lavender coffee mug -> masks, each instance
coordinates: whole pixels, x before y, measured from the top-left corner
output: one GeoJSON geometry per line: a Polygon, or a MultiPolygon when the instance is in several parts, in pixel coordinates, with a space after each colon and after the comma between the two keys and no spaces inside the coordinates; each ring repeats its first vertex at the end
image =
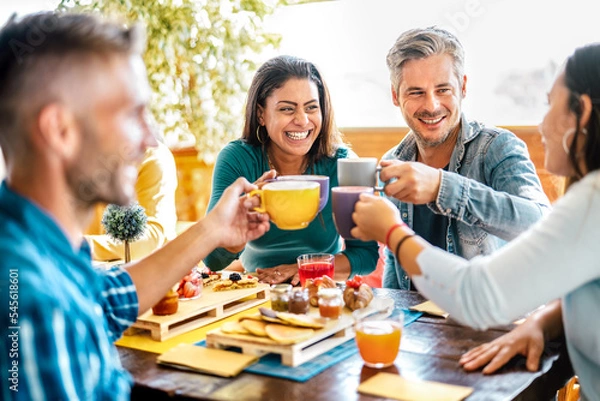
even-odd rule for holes
{"type": "Polygon", "coordinates": [[[331,189],[332,197],[332,208],[334,223],[339,234],[346,239],[356,239],[350,235],[350,230],[356,226],[352,218],[352,214],[354,210],[355,205],[358,200],[361,193],[366,193],[373,194],[375,189],[371,186],[338,186],[331,189]]]}

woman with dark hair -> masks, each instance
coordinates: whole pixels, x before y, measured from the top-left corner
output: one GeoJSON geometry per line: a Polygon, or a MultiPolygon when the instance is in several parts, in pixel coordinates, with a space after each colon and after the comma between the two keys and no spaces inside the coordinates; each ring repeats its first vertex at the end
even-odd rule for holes
{"type": "MultiPolygon", "coordinates": [[[[241,175],[257,185],[278,175],[324,175],[330,178],[330,187],[337,186],[337,159],[356,156],[345,146],[335,125],[329,92],[320,72],[315,65],[305,60],[290,56],[278,56],[264,63],[255,74],[247,96],[244,129],[241,138],[230,143],[220,152],[215,165],[209,211],[216,204],[225,188],[241,175]]],[[[378,259],[378,246],[376,242],[345,241],[337,234],[333,221],[330,199],[321,213],[306,229],[291,231],[280,230],[274,224],[264,236],[247,244],[241,249],[217,249],[204,260],[205,264],[213,270],[241,268],[255,273],[262,282],[276,283],[292,280],[293,285],[298,282],[296,257],[303,253],[323,252],[335,254],[335,279],[342,280],[354,274],[367,274],[374,270],[378,259]]]]}
{"type": "Polygon", "coordinates": [[[568,177],[572,183],[564,197],[555,204],[552,212],[530,229],[492,255],[466,260],[433,247],[406,227],[394,206],[383,198],[362,195],[353,215],[357,227],[351,232],[356,238],[382,240],[389,236],[388,245],[413,279],[419,291],[448,312],[456,319],[474,327],[484,329],[496,324],[505,324],[543,304],[547,305],[531,315],[523,325],[492,343],[478,348],[463,356],[461,363],[470,371],[491,362],[483,372],[491,373],[516,354],[526,354],[528,369],[537,369],[544,339],[550,339],[564,333],[573,367],[579,378],[583,400],[600,400],[600,320],[597,315],[600,304],[600,251],[598,245],[600,226],[600,43],[578,48],[568,60],[556,79],[548,96],[549,108],[540,127],[545,149],[545,168],[552,173],[568,177]]]}

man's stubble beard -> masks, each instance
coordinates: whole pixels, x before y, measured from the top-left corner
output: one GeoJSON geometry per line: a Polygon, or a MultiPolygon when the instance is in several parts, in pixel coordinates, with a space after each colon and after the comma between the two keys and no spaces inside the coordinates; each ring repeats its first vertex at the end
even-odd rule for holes
{"type": "MultiPolygon", "coordinates": [[[[435,148],[447,142],[448,140],[456,137],[459,129],[460,129],[461,121],[460,117],[461,113],[459,111],[458,116],[459,116],[454,124],[444,133],[442,137],[434,140],[429,140],[424,137],[421,132],[413,127],[410,127],[412,132],[419,147],[424,148],[435,148]]],[[[437,118],[437,115],[428,113],[424,113],[427,115],[422,115],[414,116],[415,120],[420,117],[437,118]]]]}
{"type": "Polygon", "coordinates": [[[75,201],[83,207],[92,207],[99,203],[126,205],[130,204],[133,199],[127,195],[123,187],[125,184],[120,180],[118,173],[122,165],[118,155],[99,155],[98,153],[101,148],[98,142],[98,136],[95,129],[88,123],[82,122],[82,141],[80,150],[73,164],[67,169],[67,180],[75,201]]]}
{"type": "Polygon", "coordinates": [[[452,128],[447,131],[442,137],[435,140],[428,140],[417,130],[411,128],[411,130],[419,147],[424,148],[435,148],[445,143],[449,140],[456,137],[455,133],[457,133],[460,127],[460,119],[457,124],[452,128]]]}

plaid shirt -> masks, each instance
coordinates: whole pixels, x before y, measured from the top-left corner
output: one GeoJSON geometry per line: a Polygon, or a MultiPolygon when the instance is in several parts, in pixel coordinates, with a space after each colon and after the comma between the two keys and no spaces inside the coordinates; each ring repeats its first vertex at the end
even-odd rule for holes
{"type": "Polygon", "coordinates": [[[13,192],[3,183],[0,189],[0,301],[2,308],[0,323],[3,333],[0,340],[0,355],[2,399],[45,400],[129,400],[131,377],[121,366],[118,355],[113,343],[135,320],[138,312],[137,294],[130,276],[120,267],[100,271],[92,268],[89,248],[84,240],[79,249],[75,249],[55,221],[35,204],[13,192]]]}

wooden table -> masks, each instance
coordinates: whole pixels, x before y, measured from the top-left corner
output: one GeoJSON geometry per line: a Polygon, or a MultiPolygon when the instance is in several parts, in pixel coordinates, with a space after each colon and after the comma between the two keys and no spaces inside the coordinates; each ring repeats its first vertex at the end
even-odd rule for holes
{"type": "MultiPolygon", "coordinates": [[[[404,330],[400,354],[393,366],[382,370],[387,372],[398,373],[405,377],[469,386],[475,389],[467,401],[522,400],[550,400],[573,373],[562,345],[555,343],[547,345],[538,372],[528,372],[525,368],[524,358],[516,358],[498,374],[484,376],[480,372],[466,373],[457,362],[462,353],[481,343],[487,342],[510,330],[508,326],[482,332],[470,329],[448,319],[429,317],[422,317],[404,330]]],[[[309,400],[337,401],[372,400],[378,399],[360,394],[356,391],[358,384],[380,371],[364,366],[358,354],[352,356],[303,383],[248,373],[243,373],[231,379],[182,371],[158,366],[155,362],[156,354],[123,347],[118,347],[123,366],[133,374],[135,385],[131,399],[230,400],[282,401],[309,400]]],[[[398,290],[376,289],[376,296],[394,299],[396,307],[405,308],[425,301],[418,293],[398,290]]]]}

